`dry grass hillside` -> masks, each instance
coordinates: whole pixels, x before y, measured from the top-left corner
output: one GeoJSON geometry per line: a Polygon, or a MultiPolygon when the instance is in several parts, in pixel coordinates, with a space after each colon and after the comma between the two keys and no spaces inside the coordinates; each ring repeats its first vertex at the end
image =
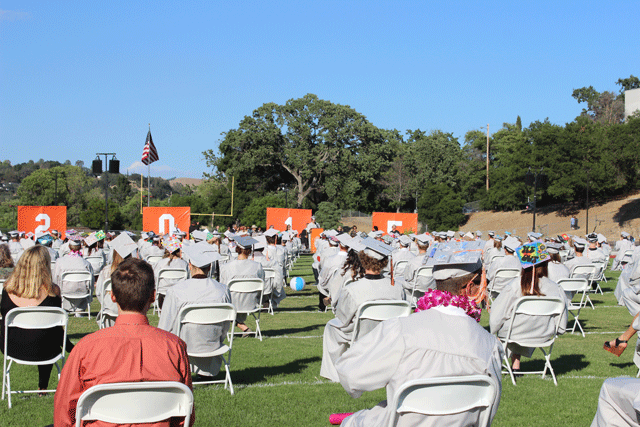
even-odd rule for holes
{"type": "MultiPolygon", "coordinates": [[[[611,242],[619,239],[620,231],[625,230],[635,236],[640,236],[640,193],[591,207],[589,211],[589,231],[595,231],[604,234],[611,242]]],[[[486,237],[487,230],[494,230],[501,235],[507,230],[516,235],[523,236],[532,229],[533,216],[531,211],[499,212],[476,212],[469,216],[467,223],[460,227],[461,230],[470,231],[481,230],[486,237]]],[[[536,230],[547,235],[561,234],[565,233],[581,235],[586,235],[586,210],[562,206],[551,208],[541,208],[536,215],[536,230]],[[578,230],[570,230],[570,220],[573,215],[578,219],[578,230]]],[[[355,224],[359,230],[367,232],[371,230],[372,224],[371,217],[342,217],[342,224],[350,227],[355,224]]]]}
{"type": "MultiPolygon", "coordinates": [[[[604,234],[611,241],[618,240],[621,231],[626,231],[635,236],[640,235],[640,193],[589,208],[589,230],[604,234]]],[[[527,211],[519,212],[480,212],[471,214],[466,224],[461,227],[462,230],[481,230],[486,235],[487,230],[494,230],[501,235],[506,229],[516,235],[524,236],[527,232],[531,231],[533,218],[532,212],[527,211]]],[[[536,215],[536,230],[547,235],[560,234],[564,233],[582,235],[587,234],[586,227],[586,209],[578,209],[570,211],[564,207],[558,207],[554,209],[541,209],[536,215]],[[570,220],[573,215],[578,219],[579,229],[571,231],[570,226],[570,220]]]]}

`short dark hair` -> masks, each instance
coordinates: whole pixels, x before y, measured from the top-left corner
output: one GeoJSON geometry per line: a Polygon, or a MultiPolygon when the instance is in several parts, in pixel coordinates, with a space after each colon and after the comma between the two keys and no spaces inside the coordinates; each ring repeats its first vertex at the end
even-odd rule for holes
{"type": "Polygon", "coordinates": [[[111,274],[112,286],[112,291],[120,308],[127,311],[133,311],[145,314],[143,311],[147,303],[151,298],[155,289],[154,271],[150,264],[143,260],[136,258],[128,258],[118,265],[117,269],[111,274]]]}

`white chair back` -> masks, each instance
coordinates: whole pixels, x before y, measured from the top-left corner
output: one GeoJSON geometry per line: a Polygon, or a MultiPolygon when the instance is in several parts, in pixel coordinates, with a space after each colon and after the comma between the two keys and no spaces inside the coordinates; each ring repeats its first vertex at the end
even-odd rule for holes
{"type": "Polygon", "coordinates": [[[468,376],[440,377],[414,380],[404,383],[396,392],[390,406],[394,411],[387,426],[395,427],[401,415],[407,413],[415,413],[427,416],[442,416],[459,414],[465,412],[478,409],[478,422],[473,424],[480,427],[490,426],[493,408],[499,397],[500,389],[495,380],[486,375],[472,375],[468,376]]]}
{"type": "Polygon", "coordinates": [[[416,273],[418,277],[432,277],[433,275],[433,266],[423,266],[419,268],[418,269],[416,273]]]}
{"type": "Polygon", "coordinates": [[[596,265],[592,264],[586,264],[584,265],[578,265],[573,268],[571,272],[571,278],[579,277],[583,277],[589,280],[593,280],[597,273],[597,269],[596,265]]]}
{"type": "Polygon", "coordinates": [[[151,255],[146,257],[146,261],[153,266],[154,265],[164,257],[160,255],[151,255]]]}
{"type": "Polygon", "coordinates": [[[395,263],[394,271],[394,275],[403,275],[405,269],[409,261],[403,260],[395,263]]]}
{"type": "Polygon", "coordinates": [[[188,277],[188,273],[186,269],[174,268],[166,267],[168,268],[162,268],[158,273],[158,280],[163,279],[173,282],[184,280],[188,277]]]}
{"type": "Polygon", "coordinates": [[[104,265],[104,258],[101,256],[89,256],[85,258],[85,260],[90,263],[93,269],[94,275],[98,275],[103,267],[104,265]]]}
{"type": "Polygon", "coordinates": [[[376,300],[364,302],[357,308],[354,328],[351,339],[351,346],[360,337],[371,331],[378,323],[391,318],[400,317],[406,317],[410,315],[412,310],[410,301],[402,300],[376,300]]]}
{"type": "Polygon", "coordinates": [[[497,278],[515,278],[519,276],[521,272],[521,270],[516,268],[503,268],[497,270],[495,276],[497,278]]]}
{"type": "Polygon", "coordinates": [[[90,388],[83,393],[78,400],[76,410],[76,427],[80,427],[83,421],[96,420],[117,424],[127,424],[154,423],[174,417],[185,417],[184,425],[189,426],[194,400],[193,395],[189,387],[179,382],[161,381],[154,382],[139,382],[100,384],[90,388]]]}
{"type": "Polygon", "coordinates": [[[547,346],[551,344],[556,337],[562,315],[566,308],[563,300],[557,297],[539,296],[526,296],[520,298],[516,301],[507,336],[507,341],[511,340],[512,329],[518,315],[543,316],[554,316],[556,324],[554,328],[554,332],[551,336],[533,337],[527,337],[526,342],[526,346],[531,347],[547,346]]]}
{"type": "MultiPolygon", "coordinates": [[[[4,348],[3,375],[2,398],[3,400],[6,392],[8,400],[8,407],[11,408],[11,394],[28,392],[33,393],[43,391],[41,390],[33,390],[11,391],[10,369],[13,362],[25,365],[48,365],[55,364],[60,374],[60,367],[57,362],[60,360],[64,363],[66,349],[68,317],[66,311],[58,307],[37,307],[18,307],[9,311],[5,317],[4,337],[3,350],[4,348]],[[62,346],[62,351],[51,359],[36,361],[29,361],[16,358],[9,355],[8,340],[9,328],[17,328],[31,330],[37,329],[43,330],[58,327],[63,327],[62,346]]],[[[55,390],[46,390],[46,392],[55,392],[55,390]]]]}

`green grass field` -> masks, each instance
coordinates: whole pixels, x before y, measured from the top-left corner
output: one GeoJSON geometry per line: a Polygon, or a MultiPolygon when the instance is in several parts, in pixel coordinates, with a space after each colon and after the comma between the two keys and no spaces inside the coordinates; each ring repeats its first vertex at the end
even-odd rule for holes
{"type": "MultiPolygon", "coordinates": [[[[263,313],[261,324],[264,338],[262,342],[254,338],[234,339],[231,373],[236,393],[233,397],[221,385],[195,386],[196,426],[244,425],[257,426],[328,426],[329,414],[336,412],[352,412],[373,406],[385,398],[384,390],[366,393],[359,399],[350,398],[339,384],[331,383],[319,376],[322,353],[322,335],[325,324],[334,316],[330,313],[317,313],[318,298],[311,269],[311,257],[300,257],[290,276],[302,276],[309,285],[299,292],[288,291],[289,295],[274,316],[263,313]]],[[[608,283],[601,283],[605,296],[590,294],[596,309],[587,308],[582,310],[580,318],[587,336],[567,333],[557,340],[553,350],[552,363],[558,379],[557,388],[548,376],[544,381],[538,376],[525,376],[514,388],[508,376],[504,376],[500,406],[493,426],[561,425],[574,426],[589,426],[596,411],[599,390],[605,378],[625,375],[635,377],[637,370],[632,360],[634,340],[620,359],[601,349],[605,339],[612,339],[627,328],[632,319],[626,309],[617,305],[613,293],[619,273],[607,272],[608,283]]],[[[53,423],[53,395],[39,398],[36,394],[13,395],[13,408],[8,410],[6,400],[0,404],[0,426],[44,426],[53,423]]],[[[14,389],[37,388],[37,368],[17,365],[12,368],[12,385],[14,389]]],[[[69,330],[70,339],[76,343],[83,335],[97,330],[95,319],[70,317],[69,330]]],[[[523,359],[522,370],[542,368],[542,354],[537,350],[532,359],[523,359]]],[[[481,324],[488,328],[488,314],[484,312],[481,324]]],[[[158,318],[149,312],[150,322],[156,326],[158,318]]],[[[57,380],[54,373],[49,387],[55,387],[57,380]]],[[[99,307],[95,301],[91,309],[95,315],[99,307]]]]}

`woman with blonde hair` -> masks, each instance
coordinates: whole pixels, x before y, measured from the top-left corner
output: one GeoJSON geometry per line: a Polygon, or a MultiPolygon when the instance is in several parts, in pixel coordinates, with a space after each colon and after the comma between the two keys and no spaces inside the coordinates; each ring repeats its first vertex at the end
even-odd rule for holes
{"type": "MultiPolygon", "coordinates": [[[[4,343],[4,318],[10,310],[19,307],[61,307],[62,303],[59,287],[52,283],[49,251],[43,246],[33,246],[24,251],[9,279],[5,282],[2,297],[0,301],[0,312],[3,318],[0,324],[0,336],[4,343]]],[[[41,330],[11,330],[8,339],[8,350],[11,356],[28,361],[35,361],[51,359],[60,353],[62,345],[63,327],[57,327],[53,329],[41,330]]],[[[52,365],[38,365],[39,377],[38,385],[40,390],[46,390],[48,386],[52,365]]],[[[69,352],[73,349],[73,345],[67,340],[66,348],[69,352]]]]}

